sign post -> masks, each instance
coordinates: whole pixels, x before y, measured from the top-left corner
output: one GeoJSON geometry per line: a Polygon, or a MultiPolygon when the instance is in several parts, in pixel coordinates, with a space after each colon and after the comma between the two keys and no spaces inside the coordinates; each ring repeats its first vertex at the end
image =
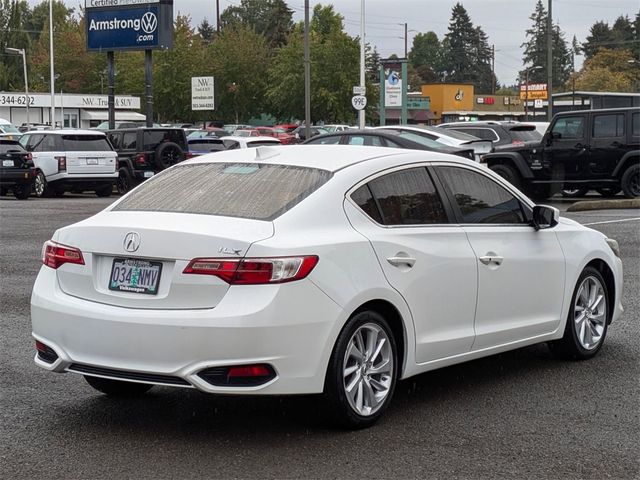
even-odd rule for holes
{"type": "Polygon", "coordinates": [[[394,59],[392,60],[383,60],[381,64],[380,77],[381,90],[380,109],[380,125],[385,125],[385,118],[386,108],[401,108],[401,123],[406,125],[408,116],[407,101],[407,90],[406,86],[407,70],[407,66],[406,59],[394,59]]]}
{"type": "Polygon", "coordinates": [[[363,110],[366,106],[367,104],[367,100],[366,96],[362,95],[354,95],[351,100],[351,101],[353,108],[359,111],[363,110]]]}

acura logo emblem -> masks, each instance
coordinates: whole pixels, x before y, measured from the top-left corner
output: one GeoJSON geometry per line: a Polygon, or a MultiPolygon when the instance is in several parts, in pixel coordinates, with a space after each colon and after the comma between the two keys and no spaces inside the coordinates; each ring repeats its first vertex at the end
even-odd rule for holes
{"type": "Polygon", "coordinates": [[[140,245],[140,235],[136,232],[128,232],[124,239],[123,246],[125,250],[129,252],[133,252],[137,251],[140,245]]]}
{"type": "Polygon", "coordinates": [[[145,33],[151,33],[155,31],[157,27],[157,18],[155,14],[151,12],[146,12],[143,16],[141,20],[141,27],[145,33]]]}

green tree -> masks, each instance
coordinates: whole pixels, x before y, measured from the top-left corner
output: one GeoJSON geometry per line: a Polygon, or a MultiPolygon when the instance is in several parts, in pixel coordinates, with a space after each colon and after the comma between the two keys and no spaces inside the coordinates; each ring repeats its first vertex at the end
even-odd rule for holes
{"type": "Polygon", "coordinates": [[[374,45],[373,50],[370,44],[366,42],[365,47],[365,67],[367,80],[372,83],[375,83],[379,82],[379,73],[381,61],[381,57],[374,45]]]}
{"type": "MultiPolygon", "coordinates": [[[[0,57],[2,60],[0,63],[0,90],[14,90],[19,91],[24,90],[24,78],[22,60],[21,56],[5,54],[5,48],[9,47],[29,50],[31,43],[31,39],[29,33],[25,31],[24,25],[31,13],[27,1],[3,0],[1,4],[2,8],[0,14],[0,57]]],[[[29,54],[27,60],[29,62],[29,54]]]]}
{"type": "MultiPolygon", "coordinates": [[[[546,83],[547,79],[547,24],[548,14],[541,0],[538,0],[534,11],[530,18],[533,22],[532,27],[526,31],[527,40],[521,45],[524,49],[523,64],[527,66],[540,68],[530,71],[529,82],[546,83]]],[[[552,29],[552,41],[553,59],[552,63],[553,79],[553,85],[561,87],[568,79],[571,72],[571,54],[564,38],[564,34],[556,24],[552,29]]],[[[523,82],[526,77],[526,70],[522,70],[519,77],[523,82]]]]}
{"type": "MultiPolygon", "coordinates": [[[[313,13],[310,37],[311,71],[311,105],[312,121],[339,122],[354,122],[356,115],[351,105],[352,86],[358,84],[359,76],[359,40],[351,37],[343,31],[343,18],[329,6],[315,5],[313,13]]],[[[304,83],[303,26],[299,24],[289,37],[288,43],[279,49],[269,69],[267,96],[272,111],[279,119],[304,118],[304,83]]],[[[376,97],[370,84],[367,88],[367,95],[370,102],[376,97]]]]}
{"type": "Polygon", "coordinates": [[[586,60],[580,72],[576,75],[575,84],[577,90],[598,91],[636,92],[640,91],[640,69],[630,61],[633,57],[630,50],[612,49],[600,48],[597,53],[590,58],[586,60]]]}
{"type": "Polygon", "coordinates": [[[216,32],[215,28],[210,24],[206,18],[202,20],[202,21],[197,28],[198,33],[203,40],[207,42],[212,40],[216,32]]]}
{"type": "Polygon", "coordinates": [[[438,81],[440,74],[440,51],[441,45],[436,33],[431,31],[424,33],[418,33],[413,39],[412,47],[408,55],[410,65],[414,68],[415,72],[422,82],[426,83],[430,83],[438,81]]]}
{"type": "Polygon", "coordinates": [[[488,44],[488,37],[480,27],[474,27],[466,9],[458,2],[453,8],[448,30],[442,43],[442,53],[441,74],[445,81],[464,83],[473,83],[479,93],[490,93],[492,84],[491,57],[491,50],[488,44]]]}
{"type": "Polygon", "coordinates": [[[263,35],[267,40],[268,45],[273,48],[278,47],[286,43],[287,37],[293,26],[292,15],[292,11],[287,5],[284,0],[241,0],[240,5],[236,6],[230,6],[224,10],[220,18],[222,29],[239,24],[244,24],[255,30],[259,34],[263,35]]]}
{"type": "Polygon", "coordinates": [[[270,59],[267,39],[247,25],[237,23],[222,29],[221,34],[211,44],[207,53],[207,63],[211,65],[210,72],[215,76],[216,86],[217,109],[216,116],[227,121],[241,122],[263,113],[265,102],[265,90],[267,83],[267,69],[270,59]]]}
{"type": "Polygon", "coordinates": [[[611,46],[613,41],[613,35],[607,23],[603,21],[600,21],[593,24],[590,28],[590,33],[586,38],[586,40],[582,47],[586,59],[588,59],[595,55],[600,48],[607,48],[611,46]]]}

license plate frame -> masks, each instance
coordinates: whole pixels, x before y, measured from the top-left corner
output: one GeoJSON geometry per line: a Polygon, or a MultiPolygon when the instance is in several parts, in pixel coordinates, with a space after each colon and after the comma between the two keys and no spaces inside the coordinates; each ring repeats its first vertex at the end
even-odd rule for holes
{"type": "Polygon", "coordinates": [[[163,266],[162,262],[140,259],[121,257],[117,257],[113,259],[107,288],[112,291],[148,295],[157,295],[163,266]],[[138,284],[138,279],[142,276],[144,281],[142,284],[138,284]],[[118,267],[117,277],[114,281],[114,272],[115,274],[118,267]],[[157,273],[153,277],[153,272],[157,273]],[[120,269],[123,269],[121,273],[120,269]]]}

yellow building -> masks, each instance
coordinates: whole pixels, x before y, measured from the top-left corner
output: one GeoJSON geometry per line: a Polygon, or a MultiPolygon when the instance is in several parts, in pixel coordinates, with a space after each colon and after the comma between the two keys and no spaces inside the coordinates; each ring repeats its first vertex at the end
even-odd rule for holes
{"type": "Polygon", "coordinates": [[[444,112],[455,111],[469,111],[473,110],[474,104],[474,84],[444,83],[438,83],[436,84],[426,84],[421,87],[422,96],[430,98],[430,109],[436,119],[436,123],[440,123],[444,112]]]}

